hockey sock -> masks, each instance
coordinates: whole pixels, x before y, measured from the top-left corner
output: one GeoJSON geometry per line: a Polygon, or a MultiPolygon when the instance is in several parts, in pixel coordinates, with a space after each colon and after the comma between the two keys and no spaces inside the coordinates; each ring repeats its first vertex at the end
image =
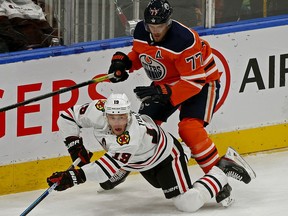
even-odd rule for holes
{"type": "Polygon", "coordinates": [[[215,145],[209,137],[204,127],[204,123],[202,120],[193,118],[187,118],[182,120],[179,124],[179,132],[180,136],[182,139],[191,150],[192,156],[196,161],[205,173],[207,173],[214,165],[218,163],[219,159],[219,157],[217,149],[215,145]]]}

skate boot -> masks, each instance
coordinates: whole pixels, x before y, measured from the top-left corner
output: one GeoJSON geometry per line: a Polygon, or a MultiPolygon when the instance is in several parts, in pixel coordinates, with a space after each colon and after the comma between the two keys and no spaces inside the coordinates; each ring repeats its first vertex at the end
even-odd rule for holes
{"type": "Polygon", "coordinates": [[[231,205],[233,202],[234,204],[235,199],[231,196],[232,187],[227,183],[222,189],[216,196],[216,201],[217,203],[221,203],[223,205],[221,206],[227,207],[231,205]]]}
{"type": "Polygon", "coordinates": [[[251,181],[252,178],[256,178],[256,175],[252,168],[249,165],[233,148],[229,147],[226,154],[220,160],[216,166],[217,166],[229,177],[231,177],[237,180],[242,181],[247,184],[251,181]]]}

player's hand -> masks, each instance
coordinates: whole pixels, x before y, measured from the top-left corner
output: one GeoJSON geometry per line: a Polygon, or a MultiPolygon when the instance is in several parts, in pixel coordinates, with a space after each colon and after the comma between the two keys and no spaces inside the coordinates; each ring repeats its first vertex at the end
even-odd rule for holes
{"type": "Polygon", "coordinates": [[[127,55],[121,52],[116,52],[113,56],[112,58],[110,67],[108,72],[109,74],[113,73],[115,77],[116,78],[111,78],[110,81],[114,83],[121,82],[127,79],[129,76],[128,72],[125,70],[129,70],[132,66],[132,62],[127,55]]]}
{"type": "Polygon", "coordinates": [[[165,85],[147,86],[142,86],[136,87],[134,90],[134,94],[135,92],[137,96],[141,101],[150,100],[155,101],[163,103],[167,103],[168,102],[170,98],[172,93],[171,89],[168,85],[164,84],[165,85]]]}
{"type": "Polygon", "coordinates": [[[86,149],[83,144],[83,141],[81,137],[73,136],[69,136],[71,137],[67,137],[64,142],[65,142],[66,147],[67,147],[73,162],[78,158],[82,159],[81,160],[81,162],[77,165],[80,167],[86,164],[90,163],[90,160],[93,155],[93,153],[87,150],[86,149]]]}
{"type": "Polygon", "coordinates": [[[50,177],[47,178],[47,182],[49,186],[51,186],[55,183],[58,183],[57,187],[54,189],[57,191],[62,191],[72,187],[76,184],[80,184],[85,182],[86,180],[85,174],[84,174],[83,170],[79,169],[71,169],[73,170],[69,170],[61,172],[57,172],[53,173],[50,177]]]}

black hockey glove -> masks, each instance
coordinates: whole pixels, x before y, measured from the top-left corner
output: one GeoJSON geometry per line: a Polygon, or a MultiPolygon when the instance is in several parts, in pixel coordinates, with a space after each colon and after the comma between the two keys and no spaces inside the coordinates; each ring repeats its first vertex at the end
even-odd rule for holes
{"type": "Polygon", "coordinates": [[[47,182],[49,186],[51,186],[55,183],[57,182],[58,184],[56,188],[54,189],[57,191],[62,191],[72,187],[76,184],[80,184],[85,182],[86,180],[85,174],[84,173],[82,169],[71,169],[73,170],[69,170],[61,172],[57,172],[53,173],[50,177],[47,178],[47,182]]]}
{"type": "Polygon", "coordinates": [[[114,83],[125,81],[129,76],[128,72],[125,70],[129,70],[132,66],[132,62],[127,55],[121,52],[116,52],[113,56],[112,58],[110,67],[108,72],[109,74],[114,73],[115,78],[111,78],[110,81],[114,83]]]}
{"type": "Polygon", "coordinates": [[[81,160],[81,162],[77,165],[80,167],[86,164],[90,163],[90,159],[93,155],[93,153],[89,151],[86,150],[83,144],[82,138],[81,137],[73,136],[69,136],[71,137],[67,137],[64,142],[66,146],[67,147],[73,162],[78,158],[82,159],[81,160]]]}
{"type": "Polygon", "coordinates": [[[142,101],[149,100],[156,101],[164,104],[168,102],[170,98],[172,93],[171,89],[168,85],[164,84],[165,85],[147,86],[141,86],[137,87],[134,89],[134,93],[136,93],[137,97],[142,101]]]}

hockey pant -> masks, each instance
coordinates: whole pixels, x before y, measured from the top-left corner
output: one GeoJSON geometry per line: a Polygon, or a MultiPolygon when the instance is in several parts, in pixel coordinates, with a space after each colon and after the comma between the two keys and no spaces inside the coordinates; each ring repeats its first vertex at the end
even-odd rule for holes
{"type": "Polygon", "coordinates": [[[164,194],[167,199],[169,199],[185,192],[192,188],[192,185],[188,171],[187,165],[188,157],[190,157],[190,151],[188,148],[189,154],[186,155],[182,146],[178,140],[173,137],[174,143],[171,154],[164,160],[158,165],[151,169],[146,171],[140,172],[145,179],[153,186],[157,188],[162,188],[164,194]]]}

